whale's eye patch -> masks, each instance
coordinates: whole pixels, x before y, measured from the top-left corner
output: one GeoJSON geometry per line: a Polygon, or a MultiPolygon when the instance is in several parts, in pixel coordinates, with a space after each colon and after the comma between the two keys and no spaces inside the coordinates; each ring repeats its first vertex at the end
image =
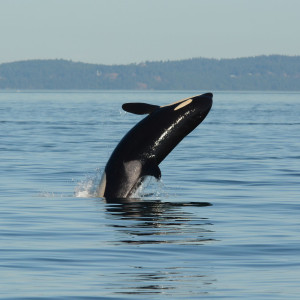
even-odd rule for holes
{"type": "Polygon", "coordinates": [[[194,100],[191,99],[189,99],[187,100],[183,102],[182,102],[174,108],[174,111],[180,109],[185,106],[189,104],[194,100]]]}

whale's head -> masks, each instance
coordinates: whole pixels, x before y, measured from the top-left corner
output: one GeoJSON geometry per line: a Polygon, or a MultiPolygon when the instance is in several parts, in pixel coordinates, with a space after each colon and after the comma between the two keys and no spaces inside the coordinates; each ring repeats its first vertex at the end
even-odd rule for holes
{"type": "Polygon", "coordinates": [[[203,117],[202,121],[208,113],[212,106],[212,101],[213,95],[214,94],[210,93],[203,94],[187,98],[177,101],[173,103],[161,106],[144,103],[126,103],[122,105],[123,110],[132,113],[141,115],[144,114],[164,114],[170,118],[175,117],[182,115],[191,114],[191,117],[199,118],[201,119],[203,117]]]}
{"type": "Polygon", "coordinates": [[[181,140],[198,126],[205,118],[211,109],[213,100],[213,93],[207,93],[205,94],[199,95],[180,100],[171,104],[160,106],[143,103],[127,103],[122,106],[125,111],[137,114],[148,114],[148,116],[135,126],[134,130],[132,132],[136,133],[140,127],[140,135],[149,141],[148,145],[150,156],[155,156],[158,163],[160,163],[181,140]]]}
{"type": "Polygon", "coordinates": [[[207,93],[205,94],[199,95],[180,100],[176,102],[161,107],[161,110],[172,119],[176,120],[181,123],[187,123],[186,126],[194,124],[196,126],[190,129],[192,130],[201,123],[209,112],[212,106],[213,100],[213,93],[207,93]]]}

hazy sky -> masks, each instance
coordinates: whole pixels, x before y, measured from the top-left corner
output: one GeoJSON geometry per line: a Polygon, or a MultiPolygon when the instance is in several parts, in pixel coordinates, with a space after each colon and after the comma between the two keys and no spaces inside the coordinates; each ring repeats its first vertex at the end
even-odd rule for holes
{"type": "Polygon", "coordinates": [[[0,63],[29,59],[51,59],[60,58],[93,63],[116,64],[138,63],[143,61],[184,59],[193,57],[226,58],[250,56],[266,54],[300,55],[300,0],[0,0],[0,63]]]}

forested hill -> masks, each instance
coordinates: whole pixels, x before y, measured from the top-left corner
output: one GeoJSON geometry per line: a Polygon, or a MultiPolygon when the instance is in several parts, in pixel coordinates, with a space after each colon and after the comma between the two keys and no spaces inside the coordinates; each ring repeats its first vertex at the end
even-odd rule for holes
{"type": "Polygon", "coordinates": [[[138,64],[120,65],[101,65],[61,60],[32,60],[0,64],[0,89],[102,89],[140,89],[163,90],[264,90],[300,91],[300,56],[285,56],[273,55],[231,59],[215,59],[197,58],[185,60],[153,62],[147,62],[138,64]]]}

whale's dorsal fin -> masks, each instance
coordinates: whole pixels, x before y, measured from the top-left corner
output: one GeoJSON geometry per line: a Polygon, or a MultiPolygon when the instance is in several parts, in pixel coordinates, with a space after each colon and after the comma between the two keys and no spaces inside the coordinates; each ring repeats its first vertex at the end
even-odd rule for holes
{"type": "Polygon", "coordinates": [[[145,114],[149,114],[161,107],[157,105],[155,105],[144,103],[126,103],[122,105],[122,109],[126,111],[127,112],[140,115],[145,114]]]}

